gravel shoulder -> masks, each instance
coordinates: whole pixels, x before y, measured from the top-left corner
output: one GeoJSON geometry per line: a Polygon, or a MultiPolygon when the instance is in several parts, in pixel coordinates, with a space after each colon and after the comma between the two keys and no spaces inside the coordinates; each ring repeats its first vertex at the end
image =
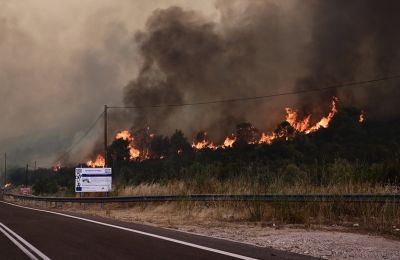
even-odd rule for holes
{"type": "Polygon", "coordinates": [[[191,214],[182,214],[176,213],[164,207],[147,208],[133,207],[134,208],[114,209],[110,210],[100,209],[83,209],[69,208],[63,210],[111,218],[129,222],[133,222],[147,224],[167,228],[213,237],[227,239],[255,245],[263,247],[268,247],[321,258],[326,259],[400,259],[400,241],[397,240],[369,234],[357,233],[357,228],[331,226],[314,226],[310,228],[290,225],[279,226],[269,223],[249,222],[227,221],[220,221],[209,218],[210,213],[204,212],[195,216],[191,214]]]}
{"type": "Polygon", "coordinates": [[[183,225],[176,228],[184,231],[243,242],[265,247],[270,247],[281,250],[328,259],[400,259],[400,241],[392,240],[378,236],[336,231],[331,231],[313,230],[298,228],[283,227],[279,229],[261,226],[253,224],[238,224],[231,223],[220,226],[207,227],[191,225],[183,225]]]}

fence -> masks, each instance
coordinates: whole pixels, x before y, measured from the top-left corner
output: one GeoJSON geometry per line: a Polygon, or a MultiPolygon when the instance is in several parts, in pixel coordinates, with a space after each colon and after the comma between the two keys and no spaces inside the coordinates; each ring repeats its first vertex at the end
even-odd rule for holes
{"type": "Polygon", "coordinates": [[[189,195],[167,196],[129,196],[107,197],[48,197],[32,196],[4,193],[3,197],[12,197],[15,199],[31,201],[54,202],[99,203],[113,203],[136,202],[161,202],[184,201],[203,201],[207,202],[214,201],[249,201],[272,202],[354,202],[377,203],[400,203],[400,194],[344,194],[340,195],[326,194],[289,195],[277,194],[253,195],[235,195],[213,194],[189,195]]]}

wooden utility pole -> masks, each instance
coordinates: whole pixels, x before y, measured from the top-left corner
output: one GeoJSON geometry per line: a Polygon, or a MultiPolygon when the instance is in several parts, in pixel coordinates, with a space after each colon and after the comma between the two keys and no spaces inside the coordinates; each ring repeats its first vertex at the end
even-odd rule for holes
{"type": "Polygon", "coordinates": [[[7,183],[7,153],[5,153],[4,156],[4,187],[7,183]]]}
{"type": "Polygon", "coordinates": [[[108,108],[106,104],[104,107],[104,155],[105,163],[105,167],[107,167],[107,144],[108,142],[107,137],[108,133],[107,128],[108,130],[107,123],[107,116],[108,108]]]}
{"type": "Polygon", "coordinates": [[[28,187],[28,166],[29,168],[28,164],[26,164],[25,179],[25,187],[28,187]]]}

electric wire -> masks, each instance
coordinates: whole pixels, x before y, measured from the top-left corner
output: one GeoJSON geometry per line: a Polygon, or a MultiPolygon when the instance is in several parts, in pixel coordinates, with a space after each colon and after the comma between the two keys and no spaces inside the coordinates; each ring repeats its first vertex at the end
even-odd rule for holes
{"type": "Polygon", "coordinates": [[[90,126],[86,131],[75,143],[71,144],[71,146],[56,159],[53,164],[59,162],[67,156],[68,156],[71,151],[92,131],[97,124],[99,120],[103,117],[104,113],[104,110],[90,126]]]}
{"type": "MultiPolygon", "coordinates": [[[[266,95],[247,97],[206,101],[186,103],[170,104],[158,104],[154,105],[134,106],[108,106],[107,109],[134,109],[151,108],[174,107],[205,105],[213,104],[245,101],[265,99],[271,98],[291,95],[295,95],[328,90],[334,89],[356,87],[370,87],[372,86],[367,84],[383,81],[393,80],[396,79],[400,79],[400,75],[394,75],[390,76],[383,77],[362,81],[357,81],[339,84],[332,85],[320,88],[312,88],[301,90],[278,93],[266,95]]],[[[63,159],[93,130],[97,123],[104,114],[104,110],[97,118],[94,122],[83,135],[64,152],[55,160],[54,164],[61,161],[63,159]]]]}
{"type": "Polygon", "coordinates": [[[140,106],[109,106],[108,109],[131,109],[154,108],[171,107],[190,106],[205,105],[221,103],[236,102],[253,100],[270,98],[290,95],[294,95],[328,90],[341,88],[360,87],[372,87],[365,84],[396,79],[400,79],[400,75],[393,75],[395,76],[384,77],[362,81],[358,81],[346,83],[338,84],[320,88],[313,88],[302,90],[285,92],[266,95],[247,97],[227,99],[196,102],[189,103],[167,104],[146,105],[140,106]]]}

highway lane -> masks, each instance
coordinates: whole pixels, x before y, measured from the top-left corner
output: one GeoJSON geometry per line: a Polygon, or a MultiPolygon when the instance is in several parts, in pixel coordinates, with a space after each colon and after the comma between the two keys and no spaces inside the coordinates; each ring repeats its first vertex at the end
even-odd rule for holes
{"type": "MultiPolygon", "coordinates": [[[[207,237],[144,225],[123,222],[95,217],[68,214],[69,216],[61,214],[29,209],[0,202],[0,222],[19,235],[48,257],[52,259],[311,259],[307,257],[270,249],[258,247],[240,243],[207,237]]],[[[16,259],[22,252],[15,252],[16,248],[13,243],[4,244],[5,250],[15,253],[16,259]]]]}

